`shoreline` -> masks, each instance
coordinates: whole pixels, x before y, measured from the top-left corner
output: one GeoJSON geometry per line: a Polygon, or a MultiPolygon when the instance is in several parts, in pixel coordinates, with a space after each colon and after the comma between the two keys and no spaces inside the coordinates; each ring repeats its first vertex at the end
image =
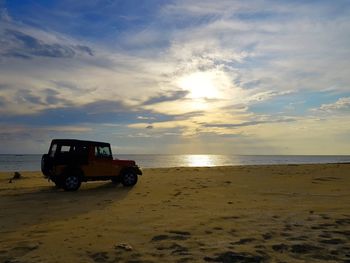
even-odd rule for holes
{"type": "MultiPolygon", "coordinates": [[[[255,165],[270,165],[293,164],[311,164],[350,163],[350,156],[322,155],[316,156],[310,155],[306,156],[294,155],[285,155],[287,156],[275,155],[116,155],[113,157],[120,159],[126,159],[135,160],[138,165],[143,168],[163,168],[186,167],[205,167],[228,166],[255,165]]],[[[0,155],[0,171],[40,171],[41,155],[24,155],[20,156],[6,155],[0,155]]]]}
{"type": "MultiPolygon", "coordinates": [[[[193,168],[197,169],[206,168],[204,169],[219,168],[232,168],[239,167],[237,168],[244,167],[263,167],[294,166],[308,166],[329,165],[350,165],[350,162],[334,162],[329,163],[292,163],[284,164],[286,163],[278,164],[248,164],[228,165],[206,166],[184,166],[162,167],[148,167],[144,168],[140,167],[140,169],[144,171],[157,169],[155,170],[170,169],[193,169],[193,168]]],[[[38,170],[12,170],[8,171],[4,170],[0,170],[0,174],[7,173],[21,172],[24,173],[41,173],[40,169],[38,170]]]]}
{"type": "Polygon", "coordinates": [[[0,261],[51,262],[214,262],[344,262],[350,261],[350,170],[348,164],[341,164],[255,165],[208,167],[145,168],[136,186],[132,188],[116,186],[107,181],[83,183],[78,192],[65,192],[56,188],[42,177],[41,172],[20,172],[24,178],[7,183],[13,172],[0,172],[0,261]]]}

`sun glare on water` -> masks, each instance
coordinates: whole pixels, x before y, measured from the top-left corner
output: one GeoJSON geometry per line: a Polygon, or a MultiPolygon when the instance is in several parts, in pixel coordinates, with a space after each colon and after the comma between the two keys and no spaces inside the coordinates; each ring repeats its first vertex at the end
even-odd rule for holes
{"type": "Polygon", "coordinates": [[[183,162],[187,164],[187,166],[194,167],[200,167],[213,166],[215,165],[215,161],[213,157],[209,155],[186,155],[183,162]]]}

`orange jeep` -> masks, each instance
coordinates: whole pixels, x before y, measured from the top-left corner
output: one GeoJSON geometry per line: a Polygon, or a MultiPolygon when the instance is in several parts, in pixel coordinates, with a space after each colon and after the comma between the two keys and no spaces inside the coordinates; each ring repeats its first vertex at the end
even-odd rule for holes
{"type": "Polygon", "coordinates": [[[121,183],[125,186],[129,187],[135,185],[138,179],[138,175],[142,175],[141,171],[134,161],[130,160],[123,160],[113,159],[111,148],[109,143],[90,141],[67,139],[54,139],[51,143],[48,153],[42,156],[41,165],[41,169],[44,176],[55,183],[57,187],[62,188],[67,191],[75,191],[80,187],[81,182],[101,180],[111,180],[116,184],[121,183]]]}

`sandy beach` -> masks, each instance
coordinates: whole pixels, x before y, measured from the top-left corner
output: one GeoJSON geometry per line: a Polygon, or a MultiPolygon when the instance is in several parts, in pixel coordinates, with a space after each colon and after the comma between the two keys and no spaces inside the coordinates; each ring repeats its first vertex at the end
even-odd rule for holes
{"type": "Polygon", "coordinates": [[[21,179],[9,181],[14,173],[0,173],[0,262],[350,262],[350,164],[322,164],[316,165],[284,165],[188,168],[145,169],[136,186],[130,189],[104,182],[94,182],[84,183],[78,192],[65,192],[56,188],[42,177],[41,172],[23,172],[21,179]]]}

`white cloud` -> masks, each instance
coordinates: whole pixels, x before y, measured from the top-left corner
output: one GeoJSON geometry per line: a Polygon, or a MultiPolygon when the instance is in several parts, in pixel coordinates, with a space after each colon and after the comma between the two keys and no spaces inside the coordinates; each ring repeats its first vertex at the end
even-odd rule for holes
{"type": "Polygon", "coordinates": [[[345,97],[337,100],[336,102],[328,104],[322,104],[317,110],[328,112],[341,111],[350,111],[350,97],[345,97]]]}

